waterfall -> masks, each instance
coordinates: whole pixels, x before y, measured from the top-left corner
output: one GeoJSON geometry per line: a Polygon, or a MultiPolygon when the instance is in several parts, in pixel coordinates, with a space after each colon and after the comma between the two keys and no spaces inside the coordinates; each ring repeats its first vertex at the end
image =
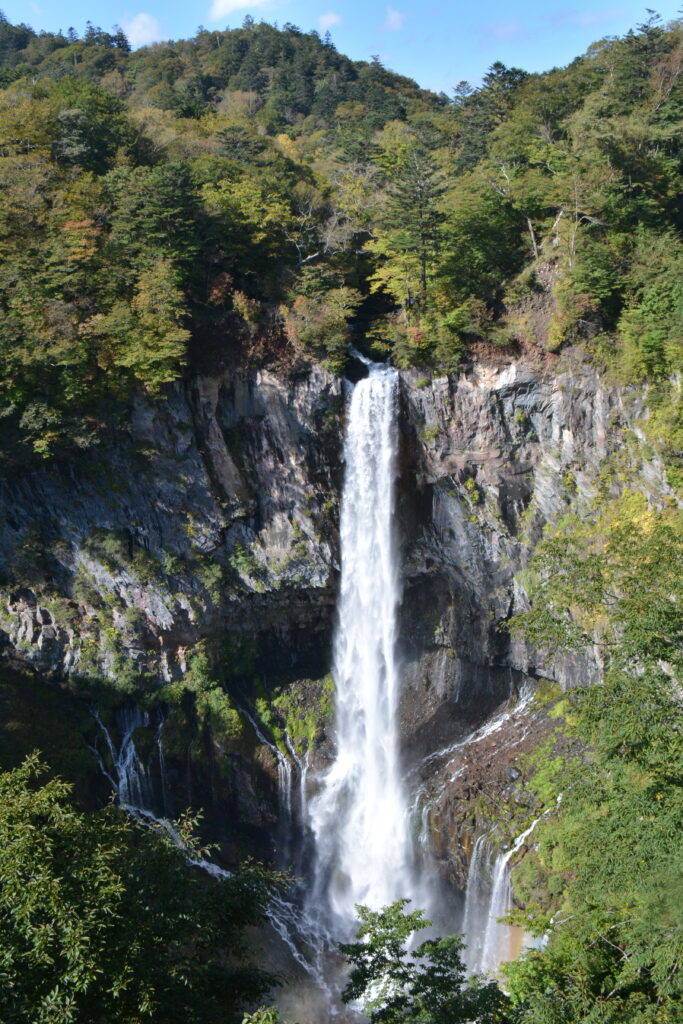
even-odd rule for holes
{"type": "Polygon", "coordinates": [[[491,901],[490,852],[487,835],[480,835],[475,842],[470,862],[466,891],[465,906],[462,928],[466,945],[465,959],[469,972],[475,973],[481,970],[483,947],[491,901]]]}
{"type": "Polygon", "coordinates": [[[173,816],[171,811],[172,805],[167,780],[165,758],[163,746],[163,731],[165,723],[165,718],[162,718],[157,729],[156,738],[157,752],[162,799],[163,813],[166,818],[173,816]]]}
{"type": "Polygon", "coordinates": [[[274,742],[267,738],[260,726],[256,714],[251,711],[244,705],[239,705],[239,710],[247,719],[251,725],[259,742],[270,749],[276,759],[278,782],[278,801],[279,805],[281,860],[285,866],[289,858],[289,845],[291,838],[292,816],[292,769],[290,761],[274,742]]]}
{"type": "Polygon", "coordinates": [[[114,776],[107,772],[100,758],[100,766],[116,791],[119,804],[124,807],[139,810],[146,809],[152,801],[152,791],[148,773],[139,756],[134,739],[135,730],[149,726],[149,714],[135,707],[120,709],[115,716],[120,741],[117,749],[109,731],[103,723],[98,709],[94,708],[92,712],[103,736],[111,757],[114,776]]]}
{"type": "Polygon", "coordinates": [[[348,932],[355,919],[355,903],[378,908],[415,891],[415,873],[408,808],[400,768],[397,714],[399,683],[395,652],[397,611],[400,595],[393,519],[398,440],[397,419],[398,375],[393,369],[371,365],[369,376],[354,387],[348,411],[341,518],[341,585],[333,653],[336,690],[336,757],[309,806],[309,818],[316,844],[316,868],[312,896],[317,911],[337,930],[348,932]]]}
{"type": "Polygon", "coordinates": [[[511,958],[509,954],[511,927],[499,920],[512,909],[512,893],[510,880],[509,863],[515,850],[514,845],[510,850],[496,858],[494,868],[488,916],[484,933],[480,945],[480,971],[494,973],[500,964],[511,958]]]}
{"type": "Polygon", "coordinates": [[[510,862],[522,847],[539,822],[549,812],[546,811],[515,839],[510,849],[497,856],[491,870],[488,837],[480,836],[476,841],[469,868],[463,929],[467,949],[466,960],[470,973],[495,973],[501,963],[514,959],[523,943],[523,931],[518,927],[507,925],[499,920],[512,910],[512,891],[510,879],[510,862]]]}
{"type": "Polygon", "coordinates": [[[310,834],[308,816],[308,776],[310,757],[310,748],[306,749],[303,756],[299,754],[286,728],[284,732],[285,746],[298,772],[299,782],[297,793],[297,799],[292,808],[291,791],[290,795],[289,816],[290,840],[290,866],[298,877],[304,873],[304,865],[308,850],[310,834]],[[298,841],[293,841],[292,831],[297,822],[299,827],[298,841]],[[293,856],[291,848],[293,844],[294,849],[293,856]]]}
{"type": "MultiPolygon", "coordinates": [[[[97,748],[90,747],[98,760],[101,771],[109,781],[116,792],[118,803],[126,812],[141,823],[164,830],[174,844],[187,853],[187,863],[203,870],[217,878],[229,877],[228,871],[200,856],[195,856],[178,832],[172,820],[157,815],[151,807],[155,802],[149,774],[139,755],[135,742],[135,732],[150,725],[149,713],[136,707],[121,708],[116,713],[116,723],[119,740],[118,747],[101,717],[99,710],[95,705],[90,711],[100,730],[111,758],[113,774],[108,770],[97,748]]],[[[164,720],[162,718],[156,732],[156,741],[164,803],[167,802],[162,736],[164,720]]]]}
{"type": "MultiPolygon", "coordinates": [[[[302,831],[299,854],[292,865],[292,830],[294,822],[292,767],[290,761],[262,730],[257,717],[245,704],[240,704],[239,709],[251,725],[259,742],[268,747],[276,759],[278,779],[278,798],[280,815],[279,840],[279,859],[284,867],[300,868],[304,849],[307,812],[307,778],[309,762],[309,751],[302,758],[297,754],[288,733],[285,729],[285,744],[293,761],[299,769],[298,808],[302,831]]],[[[268,919],[294,960],[314,981],[318,988],[331,998],[325,979],[322,955],[326,937],[320,934],[317,921],[310,919],[296,891],[286,897],[272,892],[268,909],[268,919]]]]}

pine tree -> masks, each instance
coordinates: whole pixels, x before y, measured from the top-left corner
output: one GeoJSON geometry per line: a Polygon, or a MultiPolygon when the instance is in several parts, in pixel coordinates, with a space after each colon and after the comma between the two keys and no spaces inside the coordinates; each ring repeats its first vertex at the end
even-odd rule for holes
{"type": "Polygon", "coordinates": [[[426,301],[429,270],[434,264],[439,253],[444,216],[439,207],[440,200],[446,190],[433,159],[426,147],[415,144],[396,168],[389,192],[387,226],[398,232],[397,241],[402,250],[417,257],[420,269],[420,301],[424,305],[426,301]]]}

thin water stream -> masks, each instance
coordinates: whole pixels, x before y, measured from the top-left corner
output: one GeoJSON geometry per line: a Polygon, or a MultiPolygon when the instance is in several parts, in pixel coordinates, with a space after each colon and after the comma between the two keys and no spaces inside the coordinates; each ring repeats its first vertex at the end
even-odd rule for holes
{"type": "Polygon", "coordinates": [[[487,836],[480,836],[475,843],[469,869],[463,926],[464,940],[466,944],[466,963],[470,973],[495,974],[501,964],[516,958],[525,946],[525,937],[523,929],[500,920],[513,909],[512,890],[510,878],[512,860],[524,845],[540,821],[549,811],[545,811],[537,818],[514,840],[509,849],[494,856],[487,836]]]}

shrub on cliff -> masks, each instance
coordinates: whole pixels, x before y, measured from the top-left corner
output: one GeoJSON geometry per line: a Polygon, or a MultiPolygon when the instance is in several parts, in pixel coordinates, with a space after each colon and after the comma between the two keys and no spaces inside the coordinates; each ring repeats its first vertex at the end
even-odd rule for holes
{"type": "Polygon", "coordinates": [[[320,294],[297,296],[291,308],[285,310],[285,329],[292,344],[308,355],[318,358],[332,371],[341,373],[345,364],[349,339],[348,320],[361,299],[359,293],[349,287],[339,287],[320,294]]]}

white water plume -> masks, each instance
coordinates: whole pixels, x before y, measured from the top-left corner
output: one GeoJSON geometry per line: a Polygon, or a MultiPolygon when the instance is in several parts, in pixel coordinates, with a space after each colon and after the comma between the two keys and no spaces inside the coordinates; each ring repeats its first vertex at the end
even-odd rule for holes
{"type": "Polygon", "coordinates": [[[369,376],[355,385],[348,411],[341,519],[341,580],[333,671],[336,687],[336,757],[310,807],[309,818],[316,842],[317,863],[312,899],[317,911],[329,920],[335,930],[348,931],[355,920],[355,904],[379,908],[401,897],[414,895],[416,884],[409,812],[401,772],[398,737],[399,676],[396,661],[396,619],[400,595],[394,525],[395,486],[398,442],[397,417],[398,375],[393,369],[371,365],[369,376]]]}

